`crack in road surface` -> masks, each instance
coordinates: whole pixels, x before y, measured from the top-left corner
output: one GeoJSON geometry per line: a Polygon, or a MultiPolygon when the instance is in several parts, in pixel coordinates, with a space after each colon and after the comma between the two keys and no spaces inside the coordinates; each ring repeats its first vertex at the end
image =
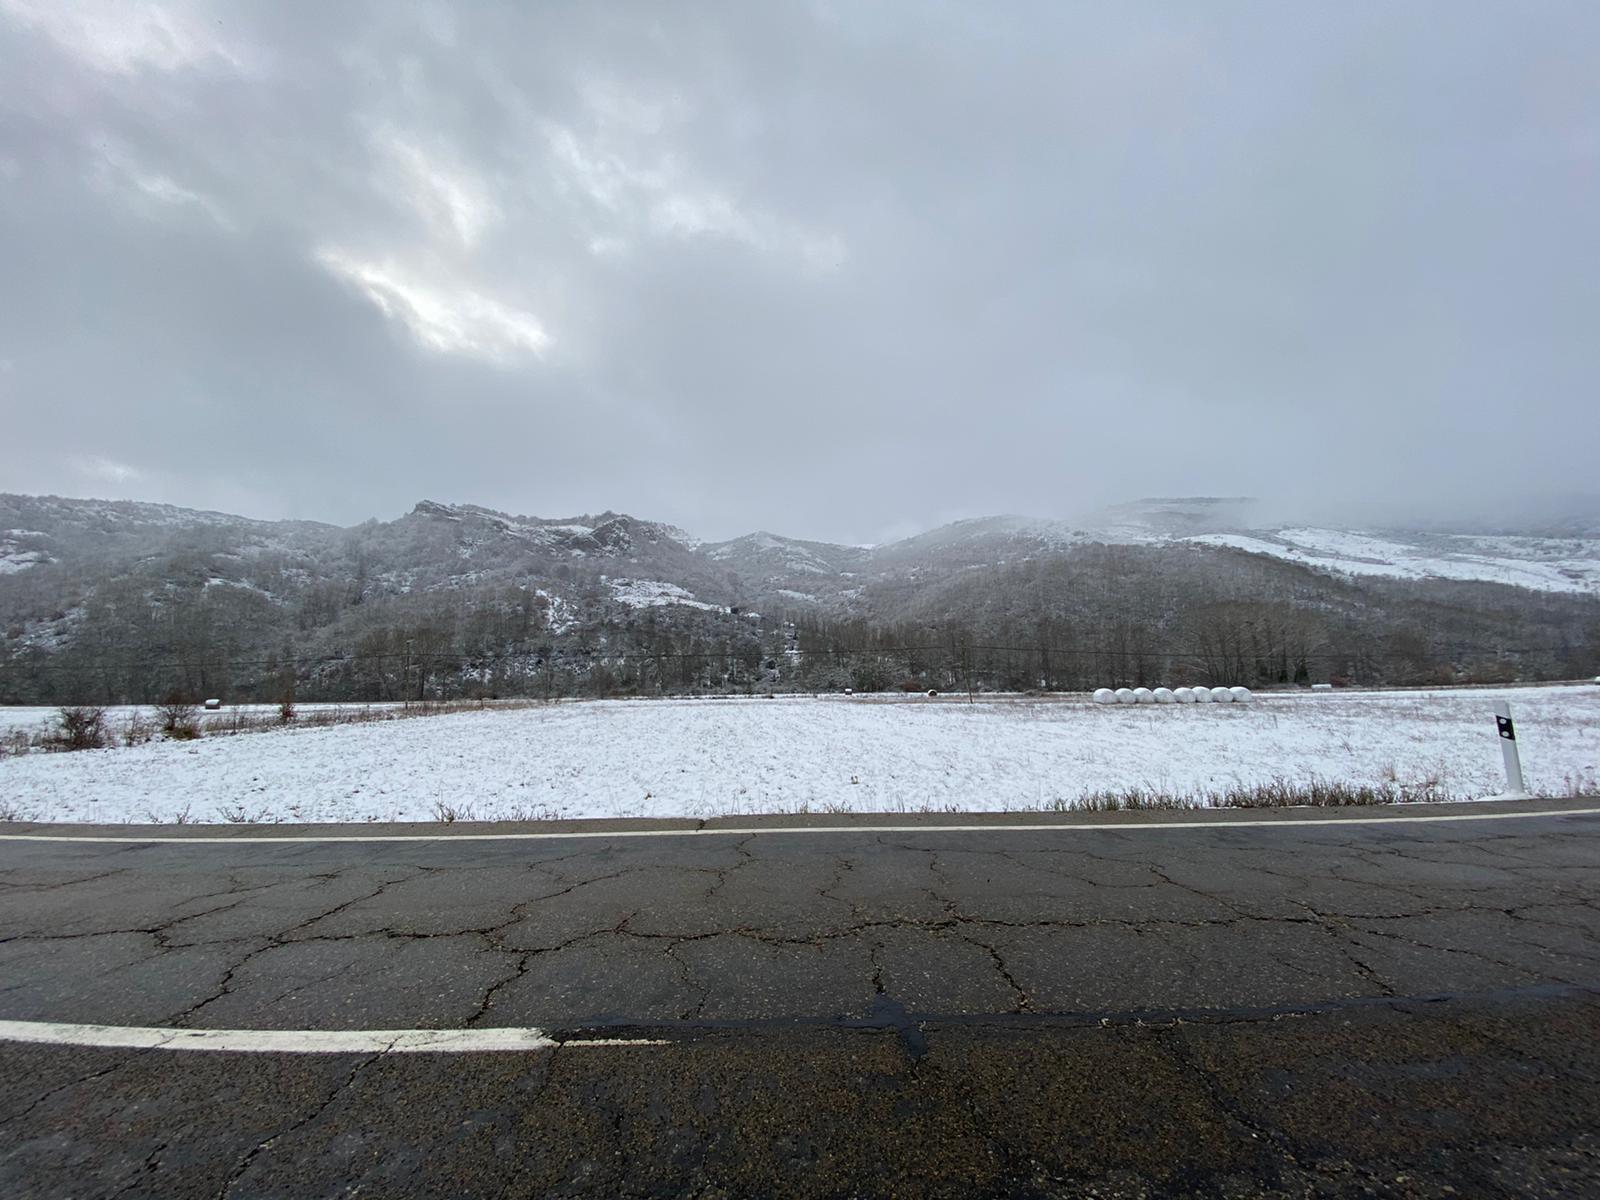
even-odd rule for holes
{"type": "MultiPolygon", "coordinates": [[[[864,1115],[840,1137],[873,1138],[896,1122],[937,1122],[918,1102],[965,1076],[995,1093],[947,1102],[973,1145],[969,1179],[1002,1168],[1018,1188],[1065,1169],[1007,1089],[1060,1089],[1069,1071],[1183,1123],[1203,1146],[1220,1120],[1252,1176],[1289,1191],[1333,1166],[1294,1104],[1350,1029],[1371,1029],[1379,1047],[1436,1046],[1418,1022],[1445,1021],[1418,1111],[1472,1111],[1480,1129],[1494,1124],[1452,1080],[1456,1062],[1476,1062],[1509,1111],[1531,1111],[1529,1066],[1581,1116],[1600,1070],[1586,1048],[1600,1008],[1600,820],[1556,815],[1517,826],[1373,824],[1176,829],[1130,837],[1099,829],[1092,841],[1022,829],[861,832],[855,836],[559,842],[300,843],[96,846],[117,865],[59,864],[86,847],[0,841],[0,1018],[93,1020],[188,1029],[238,1012],[273,1029],[303,1017],[315,1028],[542,1028],[571,1051],[533,1051],[498,1069],[482,1054],[463,1055],[458,1078],[494,1080],[471,1112],[559,1112],[572,1140],[539,1151],[574,1174],[548,1177],[549,1194],[627,1194],[629,1174],[678,1160],[633,1142],[655,1119],[632,1098],[653,1095],[705,1162],[722,1152],[693,1133],[737,1083],[778,1072],[774,1096],[813,1096],[792,1129],[811,1129],[848,1094],[864,1115]],[[584,1043],[622,1036],[657,1041],[664,1074],[584,1043]],[[1258,1099],[1281,1085],[1261,1064],[1275,1058],[1302,1063],[1279,1112],[1258,1099]],[[1141,1071],[1187,1098],[1137,1097],[1141,1071]],[[977,1119],[1006,1095],[1015,1126],[977,1119]],[[586,1142],[615,1148],[615,1163],[579,1154],[586,1142]],[[801,1048],[826,1046],[827,1079],[801,1048]],[[1489,1013],[1480,1026],[1440,1013],[1489,1013]]],[[[342,1112],[388,1102],[369,1077],[403,1056],[366,1052],[288,1110],[229,1134],[205,1195],[249,1195],[265,1161],[303,1163],[342,1112]]],[[[43,1049],[67,1071],[0,1100],[13,1150],[0,1149],[0,1187],[12,1154],[56,1154],[38,1131],[83,1120],[100,1095],[156,1086],[144,1050],[78,1062],[69,1048],[43,1049]]],[[[187,1160],[183,1131],[159,1128],[105,1183],[106,1195],[156,1191],[187,1160]]],[[[816,1147],[768,1129],[751,1146],[784,1148],[792,1181],[826,1161],[816,1147]]],[[[1107,1151],[1106,1168],[1182,1183],[1167,1159],[1107,1151]]],[[[1348,1180],[1384,1178],[1351,1140],[1348,1180]]],[[[1068,1137],[1100,1137],[1091,1106],[1068,1137]]],[[[517,1190],[498,1175],[483,1191],[517,1190]]]]}

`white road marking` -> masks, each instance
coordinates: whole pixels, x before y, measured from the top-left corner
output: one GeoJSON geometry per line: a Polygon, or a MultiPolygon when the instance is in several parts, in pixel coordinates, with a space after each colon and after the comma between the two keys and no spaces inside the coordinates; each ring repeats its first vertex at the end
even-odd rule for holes
{"type": "Polygon", "coordinates": [[[535,1028],[436,1029],[432,1030],[228,1030],[114,1026],[49,1022],[0,1020],[0,1041],[98,1048],[261,1053],[453,1053],[522,1052],[563,1047],[641,1046],[666,1044],[652,1039],[556,1039],[535,1028]]]}
{"type": "Polygon", "coordinates": [[[288,844],[307,843],[609,840],[661,837],[876,834],[1079,832],[1142,832],[1180,829],[1299,828],[1316,826],[1444,823],[1600,815],[1600,806],[1511,812],[1422,813],[1397,816],[1345,816],[1306,818],[1029,823],[1025,824],[871,825],[681,828],[487,833],[393,834],[319,834],[212,836],[34,834],[0,833],[0,841],[153,844],[288,844]]]}

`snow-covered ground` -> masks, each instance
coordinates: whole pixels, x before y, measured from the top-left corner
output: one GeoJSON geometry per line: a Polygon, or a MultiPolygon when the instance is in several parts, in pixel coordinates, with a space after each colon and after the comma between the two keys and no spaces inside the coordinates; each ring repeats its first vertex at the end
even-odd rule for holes
{"type": "Polygon", "coordinates": [[[1190,793],[1279,779],[1432,785],[1440,798],[1480,796],[1502,790],[1500,753],[1489,704],[1499,698],[1513,703],[1531,788],[1552,793],[1600,790],[1600,686],[1263,696],[1251,705],[1102,707],[1080,697],[1031,700],[777,698],[569,702],[534,708],[462,712],[408,720],[274,731],[74,753],[31,753],[0,760],[0,806],[27,818],[80,821],[217,820],[347,821],[432,819],[443,805],[465,818],[709,815],[793,811],[1001,810],[1068,805],[1096,792],[1134,788],[1190,793]]]}
{"type": "MultiPolygon", "coordinates": [[[[0,737],[16,732],[34,734],[54,730],[60,709],[47,706],[0,706],[0,737]]],[[[203,727],[225,728],[237,717],[248,723],[275,716],[278,711],[278,704],[227,705],[219,710],[197,710],[197,718],[203,727]]],[[[159,724],[156,707],[148,705],[118,705],[105,708],[107,732],[120,742],[130,720],[136,718],[148,725],[159,724]]],[[[311,702],[296,704],[296,711],[302,715],[326,712],[343,712],[355,715],[405,708],[401,701],[380,701],[368,703],[333,703],[311,702]]]]}
{"type": "Polygon", "coordinates": [[[1435,535],[1422,546],[1371,535],[1318,528],[1288,528],[1254,535],[1216,533],[1191,536],[1186,541],[1268,555],[1326,571],[1403,579],[1442,579],[1495,582],[1543,591],[1585,594],[1600,592],[1600,543],[1595,540],[1524,537],[1478,537],[1467,535],[1435,535]]]}
{"type": "Polygon", "coordinates": [[[635,608],[657,607],[674,604],[687,606],[709,611],[727,612],[725,607],[700,601],[680,585],[660,581],[631,579],[614,579],[607,582],[617,600],[623,604],[635,608]]]}
{"type": "Polygon", "coordinates": [[[21,529],[0,530],[0,575],[17,573],[48,560],[48,556],[41,547],[49,541],[48,536],[37,531],[21,529]]]}

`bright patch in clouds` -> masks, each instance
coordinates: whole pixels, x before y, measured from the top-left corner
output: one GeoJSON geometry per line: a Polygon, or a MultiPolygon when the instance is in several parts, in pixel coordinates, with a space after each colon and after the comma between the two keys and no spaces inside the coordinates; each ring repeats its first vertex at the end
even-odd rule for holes
{"type": "Polygon", "coordinates": [[[403,324],[419,343],[436,352],[462,354],[493,362],[508,362],[526,354],[542,355],[551,342],[548,334],[536,317],[483,293],[457,285],[424,280],[388,262],[364,260],[332,247],[317,252],[317,260],[327,269],[357,288],[388,317],[403,324]]]}
{"type": "Polygon", "coordinates": [[[704,235],[720,235],[751,244],[759,244],[761,240],[751,222],[728,197],[714,193],[698,194],[667,191],[652,205],[650,216],[653,225],[661,231],[687,236],[704,235]]]}
{"type": "Polygon", "coordinates": [[[721,236],[760,250],[784,253],[797,257],[809,270],[820,272],[838,269],[846,257],[842,240],[834,235],[816,235],[768,217],[750,217],[727,196],[712,192],[695,194],[668,190],[651,206],[649,218],[654,230],[683,237],[721,236]]]}
{"type": "Polygon", "coordinates": [[[598,207],[614,213],[621,213],[632,195],[664,191],[668,185],[662,174],[635,168],[618,156],[583,144],[572,129],[551,123],[546,130],[546,137],[562,184],[577,191],[598,207]]]}
{"type": "Polygon", "coordinates": [[[130,194],[138,200],[153,203],[159,208],[193,207],[203,212],[222,229],[234,229],[234,223],[216,200],[183,184],[163,173],[144,168],[120,147],[107,145],[101,149],[98,167],[98,182],[109,190],[130,194]]]}
{"type": "Polygon", "coordinates": [[[396,133],[386,132],[375,139],[377,148],[390,164],[411,207],[437,232],[451,237],[467,248],[475,246],[489,226],[499,219],[500,211],[486,184],[471,172],[456,166],[448,166],[436,156],[431,156],[414,142],[396,133]]]}
{"type": "Polygon", "coordinates": [[[114,483],[127,483],[144,478],[144,473],[131,465],[104,456],[94,455],[79,455],[72,460],[73,467],[81,476],[100,481],[114,483]]]}
{"type": "Polygon", "coordinates": [[[214,59],[237,69],[241,62],[213,31],[219,17],[209,9],[197,10],[181,4],[159,4],[144,0],[118,0],[114,3],[89,3],[72,0],[0,0],[0,11],[26,27],[39,29],[77,58],[100,71],[128,75],[147,67],[168,72],[214,59]]]}
{"type": "Polygon", "coordinates": [[[656,143],[663,123],[684,117],[687,109],[680,103],[652,105],[628,96],[618,88],[591,86],[585,92],[586,108],[594,126],[593,136],[585,137],[569,125],[547,120],[544,132],[558,186],[566,193],[584,198],[592,208],[591,215],[612,227],[589,238],[592,252],[601,257],[624,250],[639,232],[682,239],[722,239],[797,260],[809,272],[837,270],[847,257],[843,241],[838,235],[818,233],[740,201],[702,180],[675,155],[641,150],[630,142],[656,143]]]}

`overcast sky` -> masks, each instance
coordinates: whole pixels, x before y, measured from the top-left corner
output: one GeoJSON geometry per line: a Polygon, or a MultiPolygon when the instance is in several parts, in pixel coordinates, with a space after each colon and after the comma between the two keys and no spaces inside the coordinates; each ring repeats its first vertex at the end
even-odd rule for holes
{"type": "Polygon", "coordinates": [[[1576,3],[858,3],[225,3],[0,1],[0,490],[154,499],[268,517],[391,518],[425,496],[549,516],[617,508],[719,538],[762,527],[799,536],[870,542],[985,512],[1061,516],[1141,495],[1375,496],[1398,503],[1592,487],[1600,444],[1600,4],[1576,3]]]}

